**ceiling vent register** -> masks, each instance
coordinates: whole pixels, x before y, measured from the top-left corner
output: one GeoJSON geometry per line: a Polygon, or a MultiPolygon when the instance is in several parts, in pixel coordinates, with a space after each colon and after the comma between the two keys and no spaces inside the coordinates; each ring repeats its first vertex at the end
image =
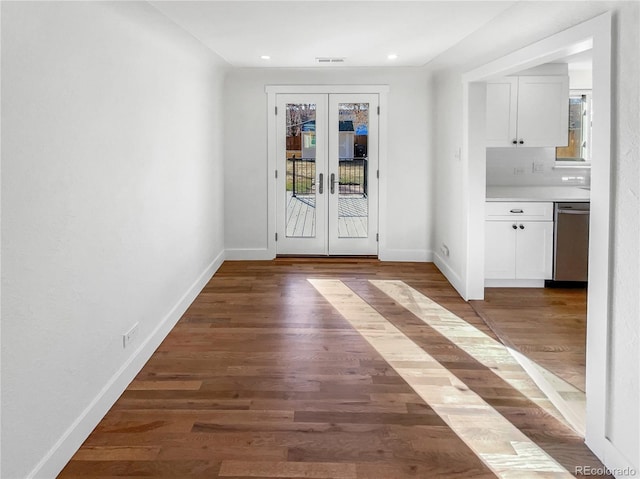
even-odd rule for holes
{"type": "Polygon", "coordinates": [[[345,62],[345,58],[341,57],[316,57],[316,62],[320,64],[326,64],[343,63],[345,62]]]}

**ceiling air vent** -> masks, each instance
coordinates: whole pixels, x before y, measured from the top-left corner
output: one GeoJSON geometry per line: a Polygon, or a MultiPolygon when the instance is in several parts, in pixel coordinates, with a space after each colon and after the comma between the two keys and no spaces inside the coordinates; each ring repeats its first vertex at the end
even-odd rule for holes
{"type": "Polygon", "coordinates": [[[330,64],[343,63],[345,62],[345,58],[341,57],[316,57],[316,62],[320,64],[330,64]]]}

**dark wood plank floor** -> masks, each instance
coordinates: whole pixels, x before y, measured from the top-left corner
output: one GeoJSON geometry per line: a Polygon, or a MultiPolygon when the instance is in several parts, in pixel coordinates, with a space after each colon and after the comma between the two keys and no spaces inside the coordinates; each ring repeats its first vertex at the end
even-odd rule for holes
{"type": "Polygon", "coordinates": [[[486,288],[484,301],[472,301],[471,305],[478,312],[504,343],[519,351],[529,358],[579,389],[585,391],[586,331],[586,288],[486,288]]]}
{"type": "Polygon", "coordinates": [[[156,477],[192,478],[243,477],[384,478],[495,478],[491,471],[321,295],[308,283],[307,278],[339,278],[420,346],[437,359],[566,468],[600,465],[578,436],[444,338],[368,283],[369,279],[400,279],[495,338],[494,334],[468,304],[463,301],[431,263],[381,263],[375,260],[310,260],[282,259],[265,262],[228,262],[224,264],[114,406],[61,473],[59,478],[156,477]]]}

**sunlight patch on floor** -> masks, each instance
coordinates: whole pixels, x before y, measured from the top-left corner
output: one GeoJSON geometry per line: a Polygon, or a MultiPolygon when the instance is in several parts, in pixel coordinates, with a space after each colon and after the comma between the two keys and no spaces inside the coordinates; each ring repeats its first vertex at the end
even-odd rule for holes
{"type": "MultiPolygon", "coordinates": [[[[527,477],[573,478],[571,474],[448,370],[399,330],[340,280],[322,279],[307,279],[316,289],[369,343],[474,452],[500,478],[522,477],[526,470],[527,477]]],[[[467,331],[474,336],[475,332],[467,331]]]]}
{"type": "Polygon", "coordinates": [[[571,384],[536,363],[524,355],[508,347],[511,354],[516,358],[523,368],[558,409],[573,428],[576,431],[583,437],[585,436],[586,426],[586,397],[585,393],[571,384]]]}
{"type": "MultiPolygon", "coordinates": [[[[518,361],[502,343],[494,339],[421,293],[401,281],[370,280],[370,283],[432,328],[445,337],[518,391],[560,421],[567,422],[536,383],[523,369],[518,361]]],[[[568,421],[576,431],[583,434],[584,428],[576,427],[575,421],[568,421]]]]}

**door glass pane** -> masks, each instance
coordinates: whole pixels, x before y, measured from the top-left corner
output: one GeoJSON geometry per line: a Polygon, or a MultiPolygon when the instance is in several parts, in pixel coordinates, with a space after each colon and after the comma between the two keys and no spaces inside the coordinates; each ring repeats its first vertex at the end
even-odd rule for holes
{"type": "Polygon", "coordinates": [[[338,107],[339,117],[339,154],[338,215],[338,237],[343,238],[368,238],[368,154],[369,103],[339,103],[338,107]]]}
{"type": "Polygon", "coordinates": [[[316,237],[316,188],[315,184],[316,170],[316,104],[286,104],[286,156],[287,160],[286,179],[286,237],[316,237]]]}

